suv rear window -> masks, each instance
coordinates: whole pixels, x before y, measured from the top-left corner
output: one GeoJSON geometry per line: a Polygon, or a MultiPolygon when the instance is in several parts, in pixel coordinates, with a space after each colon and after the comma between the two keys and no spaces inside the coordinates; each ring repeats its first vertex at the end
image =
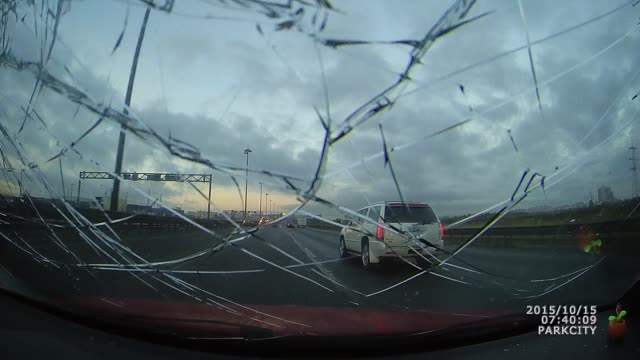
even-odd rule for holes
{"type": "Polygon", "coordinates": [[[379,221],[379,217],[381,208],[381,206],[375,206],[377,207],[370,208],[368,215],[369,218],[377,222],[379,221]]]}
{"type": "Polygon", "coordinates": [[[399,205],[395,206],[385,206],[385,222],[390,223],[437,223],[438,221],[436,216],[431,207],[425,206],[410,206],[399,205]]]}

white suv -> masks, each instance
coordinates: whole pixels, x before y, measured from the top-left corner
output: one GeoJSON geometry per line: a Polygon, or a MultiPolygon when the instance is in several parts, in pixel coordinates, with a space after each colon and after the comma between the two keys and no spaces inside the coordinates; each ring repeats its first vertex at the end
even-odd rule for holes
{"type": "Polygon", "coordinates": [[[363,267],[368,267],[372,263],[379,263],[382,258],[410,257],[417,261],[422,258],[415,252],[425,253],[422,247],[413,238],[423,239],[422,244],[440,250],[443,246],[443,227],[430,205],[426,203],[410,202],[393,202],[385,201],[368,206],[357,211],[360,216],[348,222],[348,226],[341,230],[339,250],[341,257],[346,257],[350,253],[360,254],[363,267]]]}

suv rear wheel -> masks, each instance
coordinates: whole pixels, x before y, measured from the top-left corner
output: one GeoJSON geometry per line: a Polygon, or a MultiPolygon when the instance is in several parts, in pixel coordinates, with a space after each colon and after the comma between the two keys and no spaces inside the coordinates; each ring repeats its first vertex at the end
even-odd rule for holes
{"type": "Polygon", "coordinates": [[[341,258],[344,258],[348,256],[348,252],[347,252],[345,240],[343,236],[341,236],[340,239],[339,249],[339,253],[341,258]]]}
{"type": "Polygon", "coordinates": [[[361,259],[363,267],[367,268],[371,267],[370,259],[369,244],[369,243],[367,239],[363,239],[361,242],[361,259]]]}

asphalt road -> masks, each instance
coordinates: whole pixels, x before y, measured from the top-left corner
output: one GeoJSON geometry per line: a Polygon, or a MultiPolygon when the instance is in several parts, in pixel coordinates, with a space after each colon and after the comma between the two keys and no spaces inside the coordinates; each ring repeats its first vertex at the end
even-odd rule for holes
{"type": "MultiPolygon", "coordinates": [[[[74,255],[67,253],[48,236],[35,233],[5,234],[16,242],[1,241],[0,264],[14,275],[35,286],[38,291],[49,296],[84,295],[163,298],[184,301],[193,301],[192,296],[207,292],[244,304],[289,304],[319,306],[358,306],[379,308],[437,310],[473,313],[492,309],[522,311],[530,304],[600,304],[615,301],[640,273],[638,253],[604,247],[601,254],[587,254],[576,248],[544,246],[540,248],[506,249],[471,246],[446,264],[425,273],[401,261],[382,263],[372,269],[364,269],[358,258],[340,259],[338,255],[338,232],[324,230],[277,228],[265,228],[256,233],[259,237],[240,241],[221,251],[175,265],[158,267],[167,272],[159,273],[140,268],[129,271],[107,267],[115,261],[87,245],[86,239],[58,232],[59,239],[74,255]],[[72,266],[56,268],[42,260],[36,261],[24,251],[17,248],[16,244],[27,250],[70,264],[78,264],[75,256],[94,266],[85,267],[72,266]]],[[[209,248],[214,245],[210,236],[201,232],[169,233],[135,232],[121,236],[120,243],[135,252],[147,262],[168,261],[187,256],[209,248]]],[[[453,244],[448,244],[447,251],[453,250],[453,244]]],[[[441,253],[437,257],[443,259],[448,255],[441,253]]]]}

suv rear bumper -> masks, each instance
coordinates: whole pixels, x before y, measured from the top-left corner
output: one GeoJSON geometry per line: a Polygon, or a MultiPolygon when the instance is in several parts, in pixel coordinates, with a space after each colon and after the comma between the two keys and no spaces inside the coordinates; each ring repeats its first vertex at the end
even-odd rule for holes
{"type": "MultiPolygon", "coordinates": [[[[370,240],[369,243],[370,259],[371,263],[378,263],[381,258],[415,257],[419,256],[416,252],[423,254],[427,251],[433,250],[433,247],[428,247],[424,250],[417,244],[410,246],[388,246],[384,242],[376,240],[370,240]]],[[[442,239],[429,242],[441,248],[443,247],[443,240],[442,239]]]]}

